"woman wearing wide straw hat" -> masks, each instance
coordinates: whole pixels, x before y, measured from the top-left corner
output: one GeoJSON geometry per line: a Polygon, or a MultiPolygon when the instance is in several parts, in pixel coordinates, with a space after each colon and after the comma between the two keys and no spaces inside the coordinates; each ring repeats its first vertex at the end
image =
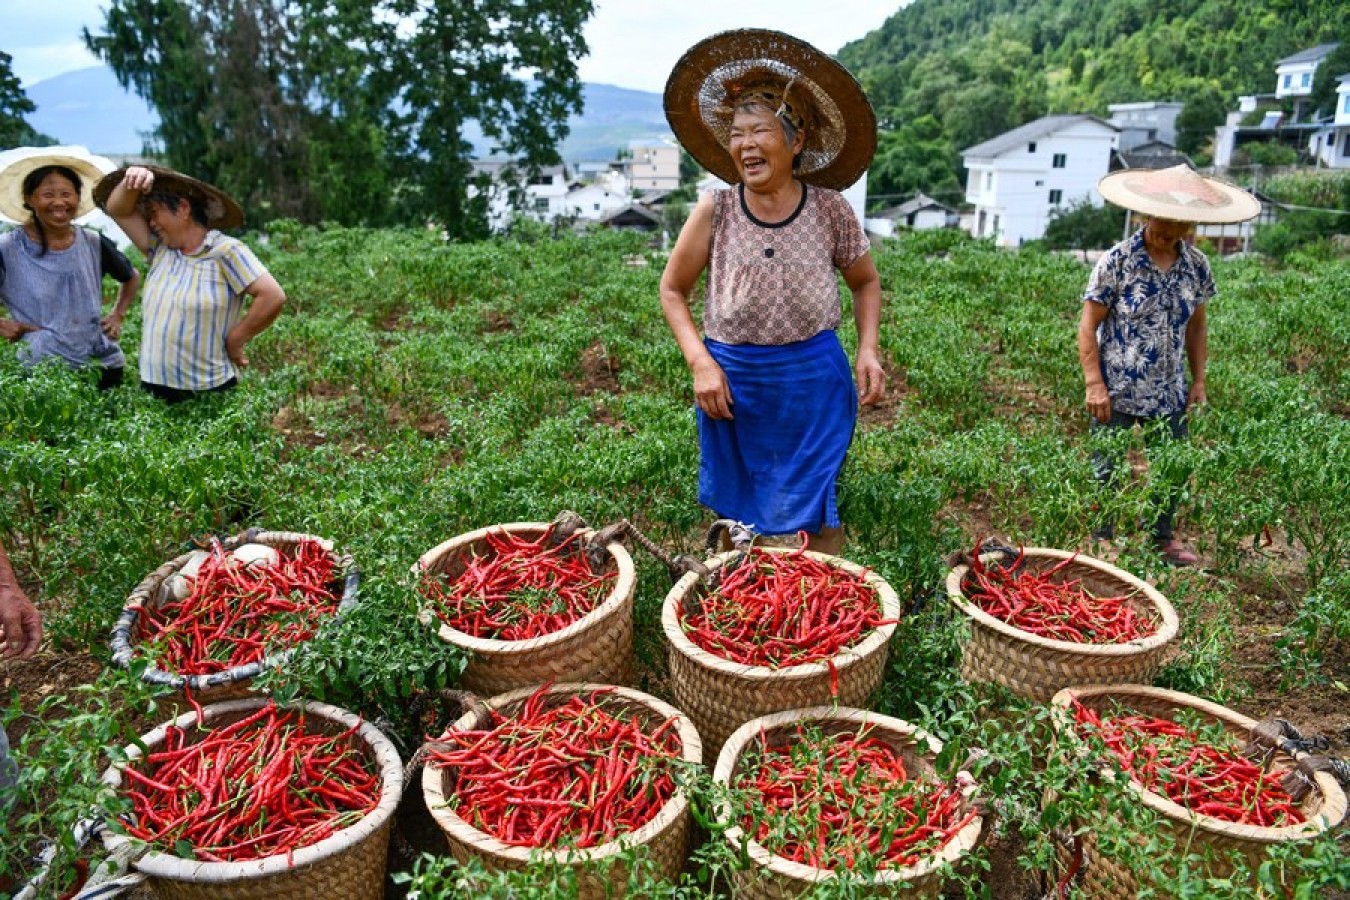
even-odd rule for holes
{"type": "Polygon", "coordinates": [[[839,191],[862,176],[876,148],[875,117],[857,82],[838,64],[808,44],[774,31],[742,30],[716,35],[692,47],[675,66],[664,92],[667,117],[682,145],[706,168],[733,186],[702,197],[680,234],[661,280],[661,307],[692,374],[700,436],[699,500],[721,517],[742,521],[764,535],[808,532],[812,549],[837,554],[844,540],[836,502],[836,484],[853,431],[859,402],[870,405],[883,397],[885,377],[879,358],[880,281],[859,221],[839,191]],[[852,293],[859,345],[852,373],[835,331],[841,318],[838,272],[852,293]],[[706,269],[702,336],[690,311],[690,296],[706,269]]]}
{"type": "MultiPolygon", "coordinates": [[[[1217,293],[1206,255],[1185,241],[1196,223],[1232,223],[1251,219],[1260,212],[1259,201],[1239,188],[1180,166],[1159,170],[1127,170],[1106,175],[1097,186],[1104,199],[1143,215],[1145,225],[1101,257],[1088,282],[1078,330],[1079,355],[1086,384],[1086,400],[1091,430],[1144,428],[1146,436],[1180,440],[1188,435],[1187,408],[1205,403],[1207,347],[1206,302],[1217,293]],[[1184,368],[1191,370],[1188,387],[1184,368]]],[[[1173,536],[1173,519],[1178,499],[1171,495],[1159,504],[1151,532],[1157,548],[1172,565],[1195,565],[1198,557],[1173,536]]],[[[1114,485],[1120,460],[1100,450],[1092,455],[1095,474],[1103,484],[1114,485]]],[[[1114,524],[1108,520],[1098,523],[1093,537],[1102,541],[1114,538],[1114,524]]]]}
{"type": "Polygon", "coordinates": [[[249,363],[244,353],[245,345],[275,321],[286,299],[282,288],[246,245],[220,231],[243,225],[243,213],[235,201],[217,188],[173,170],[156,166],[133,166],[107,175],[94,190],[96,200],[146,255],[150,265],[143,299],[144,315],[139,362],[141,385],[153,395],[172,403],[235,387],[240,369],[249,363]]]}
{"type": "Polygon", "coordinates": [[[134,299],[141,277],[110,239],[80,227],[74,220],[94,210],[91,188],[103,174],[92,159],[58,149],[23,148],[25,152],[8,154],[0,169],[0,214],[21,223],[19,228],[0,236],[0,299],[8,315],[0,319],[0,338],[20,344],[19,357],[28,367],[53,358],[76,368],[91,366],[99,370],[100,390],[120,384],[126,360],[117,342],[126,313],[134,299]],[[102,276],[109,275],[122,284],[112,312],[102,315],[102,276]]]}

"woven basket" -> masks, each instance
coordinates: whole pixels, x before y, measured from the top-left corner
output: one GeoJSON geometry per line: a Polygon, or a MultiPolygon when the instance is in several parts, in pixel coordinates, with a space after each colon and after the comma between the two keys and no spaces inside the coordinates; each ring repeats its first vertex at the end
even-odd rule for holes
{"type": "MultiPolygon", "coordinates": [[[[347,900],[383,900],[390,827],[403,790],[401,761],[395,746],[377,728],[349,712],[326,704],[310,703],[291,706],[304,709],[308,731],[338,735],[356,726],[356,739],[380,771],[381,794],[378,806],[359,822],[293,854],[293,866],[284,853],[246,862],[200,862],[152,851],[134,861],[135,868],[149,879],[149,885],[159,900],[311,900],[315,898],[343,898],[347,900]]],[[[250,698],[209,705],[204,710],[204,722],[223,727],[248,716],[269,701],[263,698],[250,698]]],[[[196,713],[186,713],[170,723],[187,732],[190,740],[204,736],[196,727],[196,713]]],[[[147,752],[153,752],[164,743],[167,725],[142,736],[147,752]]],[[[102,831],[104,846],[111,853],[131,840],[108,829],[102,831]]],[[[102,779],[116,790],[122,786],[122,765],[110,767],[102,779]]],[[[128,746],[125,754],[133,761],[143,756],[140,747],[128,746]]]]}
{"type": "MultiPolygon", "coordinates": [[[[591,612],[557,632],[526,640],[499,640],[476,637],[445,625],[429,607],[419,613],[421,623],[437,627],[441,640],[470,652],[470,659],[460,678],[460,687],[479,695],[493,695],[552,681],[624,684],[630,680],[633,666],[633,632],[632,609],[636,575],[632,559],[621,543],[613,542],[605,546],[618,576],[608,597],[591,612]]],[[[423,554],[412,569],[415,578],[426,572],[457,577],[473,554],[492,553],[486,539],[489,533],[509,532],[525,539],[536,539],[551,527],[546,523],[507,523],[469,532],[445,542],[423,554]]],[[[595,532],[583,530],[577,533],[583,540],[595,532]]]]}
{"type": "MultiPolygon", "coordinates": [[[[813,724],[829,734],[855,733],[864,723],[873,727],[870,734],[898,751],[909,774],[935,777],[934,761],[942,749],[942,742],[907,722],[860,709],[836,707],[817,707],[775,713],[749,721],[737,729],[723,746],[714,771],[714,782],[730,786],[738,772],[744,752],[763,732],[771,743],[780,735],[794,733],[799,724],[813,724]]],[[[749,868],[732,871],[733,896],[755,900],[784,900],[808,894],[817,883],[835,878],[834,871],[797,863],[776,855],[746,835],[738,825],[726,831],[726,839],[738,850],[744,845],[751,862],[749,868]]],[[[980,841],[984,820],[977,816],[936,853],[912,866],[881,870],[857,896],[895,896],[938,897],[942,880],[938,870],[945,862],[954,864],[980,841]]],[[[718,820],[735,821],[740,817],[724,805],[719,811],[718,820]]],[[[972,780],[962,791],[968,802],[975,788],[972,780]]]]}
{"type": "MultiPolygon", "coordinates": [[[[450,852],[462,864],[476,858],[491,870],[521,870],[531,863],[569,868],[576,872],[581,900],[624,895],[628,877],[627,865],[615,860],[635,847],[645,850],[656,872],[671,882],[677,879],[687,859],[690,825],[688,798],[680,788],[653,819],[636,831],[615,840],[586,849],[551,852],[509,845],[467,823],[446,804],[453,791],[451,772],[428,765],[423,769],[422,786],[427,807],[446,835],[450,852]]],[[[702,764],[702,746],[697,731],[679,711],[659,699],[630,688],[614,687],[597,699],[609,709],[634,716],[653,728],[675,715],[680,717],[675,726],[680,741],[682,761],[693,766],[702,764]]],[[[526,688],[489,699],[457,720],[451,728],[464,731],[486,728],[490,708],[509,717],[521,708],[538,688],[526,688]]],[[[571,683],[554,685],[545,692],[542,710],[563,704],[575,694],[596,690],[599,686],[571,683]]]]}
{"type": "MultiPolygon", "coordinates": [[[[1129,786],[1144,806],[1156,812],[1175,845],[1178,858],[1188,852],[1204,854],[1206,850],[1220,851],[1207,870],[1213,878],[1226,878],[1233,870],[1227,851],[1239,850],[1254,872],[1273,845],[1288,842],[1306,842],[1338,826],[1346,816],[1346,795],[1331,774],[1317,774],[1314,787],[1299,805],[1307,821],[1299,825],[1275,828],[1236,824],[1194,813],[1166,797],[1153,792],[1132,781],[1129,786]]],[[[1072,727],[1069,711],[1073,697],[1098,713],[1107,711],[1117,702],[1134,713],[1172,720],[1181,709],[1196,713],[1204,724],[1219,724],[1236,737],[1245,741],[1256,722],[1240,713],[1188,694],[1140,685],[1072,687],[1056,693],[1051,703],[1067,711],[1057,727],[1072,727]]],[[[1082,836],[1085,869],[1081,896],[1106,900],[1134,900],[1140,887],[1133,873],[1118,860],[1096,851],[1096,838],[1089,829],[1082,836]]],[[[1277,769],[1292,769],[1298,760],[1278,751],[1272,765],[1277,769]]],[[[1060,850],[1062,867],[1068,864],[1067,856],[1060,850]]]]}
{"type": "MultiPolygon", "coordinates": [[[[142,676],[142,681],[179,690],[187,689],[198,702],[218,702],[250,696],[252,680],[266,670],[282,666],[294,654],[295,646],[271,654],[259,661],[206,675],[182,675],[153,666],[147,667],[142,676]]],[[[136,655],[135,636],[139,615],[144,608],[158,609],[164,602],[161,586],[192,559],[193,553],[185,553],[166,562],[143,579],[131,593],[113,630],[111,644],[114,664],[128,668],[136,655]]],[[[306,539],[320,542],[334,557],[337,577],[344,585],[336,616],[341,616],[356,602],[360,578],[350,556],[333,550],[331,541],[309,534],[251,529],[220,542],[226,552],[248,543],[264,544],[284,554],[306,539]]]]}
{"type": "MultiPolygon", "coordinates": [[[[729,736],[746,721],[773,712],[836,703],[844,706],[863,707],[884,676],[889,641],[896,625],[885,625],[863,635],[860,642],[833,657],[838,681],[838,697],[831,696],[831,669],[826,661],[774,668],[734,663],[706,651],[689,640],[679,622],[678,611],[685,598],[701,584],[696,573],[685,574],[666,595],[662,613],[662,626],[668,651],[670,687],[673,703],[691,716],[710,753],[718,751],[729,736]]],[[[885,620],[899,620],[900,602],[893,589],[878,574],[838,557],[808,552],[809,556],[863,578],[878,594],[885,620]]],[[[706,562],[711,570],[740,555],[734,551],[716,555],[706,562]]],[[[764,552],[789,554],[801,551],[769,547],[764,552]]]]}
{"type": "MultiPolygon", "coordinates": [[[[1025,548],[1024,555],[1027,572],[1037,573],[1071,559],[1054,577],[1058,581],[1077,580],[1095,596],[1130,595],[1137,615],[1151,617],[1158,629],[1150,636],[1121,644],[1081,644],[1044,638],[1014,627],[984,612],[963,596],[962,581],[970,567],[961,564],[948,573],[946,584],[949,601],[970,620],[971,634],[962,651],[961,675],[969,682],[987,681],[1003,685],[1018,695],[1041,702],[1049,701],[1059,689],[1071,686],[1150,682],[1164,661],[1169,643],[1175,639],[1179,625],[1176,613],[1165,597],[1150,585],[1127,572],[1100,560],[1056,549],[1025,548]]],[[[1000,554],[985,554],[980,558],[988,565],[1000,560],[1000,554]]]]}

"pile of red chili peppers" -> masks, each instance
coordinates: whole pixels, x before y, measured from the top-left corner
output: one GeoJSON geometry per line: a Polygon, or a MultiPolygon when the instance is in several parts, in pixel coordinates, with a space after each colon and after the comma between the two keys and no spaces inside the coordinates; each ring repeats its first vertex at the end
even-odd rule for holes
{"type": "Polygon", "coordinates": [[[424,571],[421,588],[442,621],[450,627],[478,638],[505,640],[523,640],[556,632],[585,616],[606,599],[617,577],[617,570],[595,573],[580,548],[580,535],[574,535],[552,547],[552,527],[533,541],[504,530],[489,532],[485,539],[491,553],[468,558],[464,570],[454,579],[424,571]]]}
{"type": "Polygon", "coordinates": [[[546,848],[589,848],[638,829],[654,818],[676,791],[670,763],[681,755],[675,717],[648,731],[632,717],[613,714],[606,705],[604,688],[585,695],[573,695],[560,705],[545,709],[545,686],[531,696],[517,715],[507,718],[493,710],[489,729],[473,731],[448,731],[436,740],[455,749],[433,751],[428,762],[453,771],[453,804],[457,814],[472,826],[510,845],[546,848]]]}
{"type": "Polygon", "coordinates": [[[134,821],[123,823],[127,833],[175,854],[212,862],[250,860],[285,853],[290,859],[294,851],[314,844],[361,819],[377,806],[382,788],[371,763],[352,738],[356,727],[337,735],[308,733],[301,712],[279,709],[270,702],[256,712],[228,726],[208,730],[198,741],[188,742],[185,731],[169,725],[164,745],[141,762],[125,767],[127,793],[133,804],[134,821]]]}
{"type": "Polygon", "coordinates": [[[1024,551],[1008,566],[986,566],[981,559],[977,544],[970,569],[962,584],[962,593],[981,610],[1018,629],[1050,639],[1083,644],[1115,644],[1140,639],[1155,633],[1158,625],[1149,617],[1138,613],[1130,595],[1097,597],[1088,592],[1078,580],[1059,580],[1053,577],[1072,561],[1071,557],[1044,571],[1032,574],[1024,565],[1024,551]]]}
{"type": "Polygon", "coordinates": [[[683,602],[680,612],[684,632],[695,645],[731,662],[777,668],[832,659],[843,649],[857,643],[863,633],[895,621],[884,619],[878,593],[861,577],[798,552],[772,553],[753,547],[740,565],[725,574],[717,588],[694,603],[683,602]]]}
{"type": "Polygon", "coordinates": [[[335,564],[332,553],[316,540],[302,539],[290,552],[282,552],[277,565],[241,565],[215,543],[195,576],[188,598],[145,607],[137,620],[138,637],[163,669],[182,675],[205,675],[261,660],[271,650],[298,644],[312,637],[322,623],[336,612],[339,601],[334,582],[335,564]]]}
{"type": "Polygon", "coordinates": [[[1264,827],[1283,827],[1302,823],[1305,818],[1281,783],[1282,771],[1264,771],[1262,766],[1245,758],[1234,746],[1217,746],[1203,741],[1193,732],[1177,722],[1119,711],[1116,715],[1102,716],[1075,699],[1072,710],[1083,732],[1095,731],[1119,761],[1127,774],[1147,790],[1166,797],[1197,814],[1213,817],[1227,822],[1264,827]]]}
{"type": "Polygon", "coordinates": [[[855,733],[825,735],[819,728],[798,726],[792,740],[766,743],[763,734],[732,786],[762,802],[762,808],[743,813],[739,823],[748,836],[776,855],[821,869],[853,868],[863,858],[879,869],[907,867],[938,851],[977,816],[955,788],[909,777],[900,754],[890,745],[870,735],[866,726],[855,733]]]}

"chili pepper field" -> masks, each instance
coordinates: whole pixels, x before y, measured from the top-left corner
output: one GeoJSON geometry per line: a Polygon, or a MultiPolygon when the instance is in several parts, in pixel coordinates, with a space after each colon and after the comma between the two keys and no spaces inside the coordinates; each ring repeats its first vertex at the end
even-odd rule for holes
{"type": "MultiPolygon", "coordinates": [[[[22,769],[19,801],[0,825],[0,864],[23,880],[44,840],[57,846],[56,883],[74,871],[70,829],[88,812],[127,813],[131,802],[99,787],[99,775],[129,742],[187,709],[180,694],[157,692],[110,663],[109,637],[126,597],[142,578],[207,535],[232,535],[252,526],[320,535],[351,555],[361,574],[358,604],[258,686],[351,710],[380,725],[405,759],[448,721],[412,715],[415,697],[455,686],[465,660],[416,617],[425,600],[411,568],[421,554],[451,537],[498,522],[545,522],[570,509],[595,528],[625,518],[669,553],[700,556],[712,514],[697,505],[697,442],[689,374],[660,314],[657,290],[664,258],[634,234],[555,235],[538,228],[482,244],[446,245],[427,231],[311,230],[284,221],[249,239],[289,295],[281,320],[254,343],[240,390],[194,404],[168,408],[129,384],[100,395],[89,380],[56,368],[25,375],[8,347],[0,355],[0,534],[22,584],[44,613],[45,643],[34,660],[0,663],[7,729],[22,769]]],[[[965,625],[942,591],[950,555],[994,534],[1011,544],[1092,552],[1159,587],[1180,615],[1180,639],[1154,684],[1207,698],[1258,719],[1278,715],[1350,757],[1350,377],[1350,260],[1295,253],[1281,266],[1259,259],[1214,262],[1219,294],[1209,308],[1208,406],[1192,416],[1191,441],[1144,451],[1140,435],[1117,436],[1133,465],[1124,490],[1104,495],[1093,482],[1075,330],[1088,268],[1073,256],[1003,251],[946,231],[895,238],[873,248],[886,296],[880,336],[891,382],[884,403],[864,410],[839,487],[850,561],[872,568],[898,592],[903,610],[872,710],[919,725],[946,744],[940,763],[954,767],[978,748],[999,762],[970,769],[983,790],[1006,801],[988,839],[946,880],[944,896],[1031,899],[1055,890],[1053,831],[1088,821],[1098,843],[1167,897],[1345,897],[1350,890],[1346,829],[1220,880],[1206,875],[1201,861],[1163,848],[1148,821],[1120,788],[1082,781],[1084,765],[1058,752],[1049,707],[961,681],[957,668],[965,625]],[[1157,495],[1182,490],[1177,532],[1202,558],[1197,569],[1169,569],[1136,526],[1157,495]],[[1099,510],[1116,514],[1118,541],[1093,549],[1087,538],[1099,510]]],[[[419,856],[390,849],[388,897],[567,897],[573,886],[559,873],[496,874],[452,864],[435,826],[408,816],[405,838],[419,856]]],[[[690,862],[677,883],[634,866],[630,897],[725,897],[740,856],[718,834],[708,770],[683,773],[698,821],[690,862]]],[[[670,699],[660,614],[671,577],[654,556],[630,545],[636,566],[634,688],[670,699]]],[[[822,885],[815,897],[860,896],[843,877],[822,885]]],[[[141,322],[135,310],[122,337],[133,367],[141,322]]],[[[845,312],[845,348],[855,339],[845,312]]]]}

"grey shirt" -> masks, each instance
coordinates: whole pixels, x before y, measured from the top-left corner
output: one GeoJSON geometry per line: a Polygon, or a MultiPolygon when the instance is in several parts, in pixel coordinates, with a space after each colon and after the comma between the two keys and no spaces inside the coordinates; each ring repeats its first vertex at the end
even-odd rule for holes
{"type": "Polygon", "coordinates": [[[106,368],[122,368],[126,362],[120,347],[103,333],[100,323],[102,315],[101,279],[102,275],[100,238],[96,233],[77,227],[75,244],[64,250],[49,250],[45,253],[21,228],[0,235],[0,298],[12,319],[38,328],[22,336],[18,355],[23,363],[31,366],[49,358],[58,358],[75,367],[95,362],[106,368]]]}

